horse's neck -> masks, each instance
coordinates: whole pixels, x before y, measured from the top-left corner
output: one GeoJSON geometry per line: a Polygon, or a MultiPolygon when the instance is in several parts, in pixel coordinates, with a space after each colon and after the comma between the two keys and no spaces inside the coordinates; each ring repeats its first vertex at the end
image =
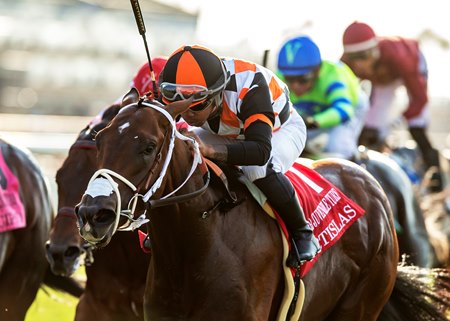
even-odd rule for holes
{"type": "MultiPolygon", "coordinates": [[[[211,222],[216,219],[211,216],[217,214],[217,210],[214,214],[214,207],[221,199],[223,193],[210,184],[204,193],[191,199],[179,203],[158,208],[151,210],[151,233],[153,234],[152,247],[159,247],[165,252],[169,250],[175,260],[182,253],[193,257],[200,254],[195,253],[195,249],[204,248],[206,244],[210,244],[215,232],[211,222]],[[211,211],[210,216],[206,218],[202,218],[202,214],[211,211]]],[[[183,142],[185,149],[179,148],[174,151],[173,157],[167,172],[167,176],[161,196],[167,195],[182,184],[188,176],[192,166],[193,157],[188,145],[183,142]]],[[[203,172],[199,165],[186,183],[175,195],[185,195],[200,190],[205,184],[203,172]]],[[[152,249],[154,255],[158,256],[158,248],[152,249]]],[[[168,253],[163,253],[161,255],[167,257],[168,253]]]]}

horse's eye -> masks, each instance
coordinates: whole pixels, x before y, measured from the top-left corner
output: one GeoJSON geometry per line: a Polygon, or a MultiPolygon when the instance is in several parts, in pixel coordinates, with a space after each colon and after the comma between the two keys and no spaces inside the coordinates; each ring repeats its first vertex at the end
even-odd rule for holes
{"type": "Polygon", "coordinates": [[[152,154],[155,148],[156,147],[152,144],[148,144],[150,145],[147,145],[145,149],[144,149],[142,153],[145,155],[149,155],[152,154]]]}

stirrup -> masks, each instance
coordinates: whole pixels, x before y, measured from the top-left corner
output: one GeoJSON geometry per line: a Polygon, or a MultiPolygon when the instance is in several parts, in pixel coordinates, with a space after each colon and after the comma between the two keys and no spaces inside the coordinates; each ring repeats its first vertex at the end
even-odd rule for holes
{"type": "Polygon", "coordinates": [[[291,239],[291,243],[292,247],[286,260],[286,265],[291,268],[297,269],[302,265],[307,262],[311,261],[320,253],[321,253],[322,249],[317,239],[313,236],[313,238],[310,242],[316,242],[318,247],[318,248],[317,252],[313,255],[313,257],[307,260],[301,260],[300,258],[300,254],[298,250],[297,245],[294,239],[292,237],[291,239]]]}

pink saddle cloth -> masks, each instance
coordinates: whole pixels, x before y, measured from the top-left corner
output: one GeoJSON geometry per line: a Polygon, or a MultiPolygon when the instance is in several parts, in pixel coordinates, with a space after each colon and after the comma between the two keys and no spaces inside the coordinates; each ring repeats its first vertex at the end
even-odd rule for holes
{"type": "MultiPolygon", "coordinates": [[[[314,233],[322,248],[322,251],[313,260],[302,265],[300,273],[302,278],[308,272],[321,255],[340,239],[346,230],[360,217],[365,213],[365,210],[345,195],[336,187],[314,170],[301,164],[296,162],[285,174],[293,184],[307,220],[313,229],[314,233]]],[[[286,228],[279,216],[275,213],[280,224],[286,236],[288,235],[286,228]]]]}
{"type": "Polygon", "coordinates": [[[24,207],[19,194],[19,183],[17,179],[8,167],[0,149],[0,233],[22,228],[26,226],[26,217],[24,207]]]}

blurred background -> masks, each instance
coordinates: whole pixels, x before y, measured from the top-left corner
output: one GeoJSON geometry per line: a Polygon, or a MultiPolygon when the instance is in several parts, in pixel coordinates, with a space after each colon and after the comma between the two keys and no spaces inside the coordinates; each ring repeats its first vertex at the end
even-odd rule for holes
{"type": "MultiPolygon", "coordinates": [[[[55,168],[59,167],[76,135],[98,113],[125,93],[134,74],[146,59],[143,41],[138,32],[129,1],[123,0],[1,0],[0,5],[0,137],[32,149],[50,178],[54,175],[55,168]]],[[[360,0],[324,1],[293,1],[289,0],[265,1],[165,0],[139,0],[145,21],[146,33],[151,56],[167,55],[183,44],[199,43],[210,47],[222,56],[234,56],[262,63],[265,50],[269,53],[268,66],[274,70],[278,48],[287,37],[303,33],[310,35],[318,44],[325,59],[338,60],[342,52],[341,40],[344,28],[356,19],[369,23],[379,35],[398,35],[419,39],[429,64],[430,74],[429,89],[433,116],[430,133],[434,143],[441,149],[449,147],[450,92],[447,79],[450,74],[450,24],[442,1],[368,1],[360,0]]],[[[398,110],[393,110],[391,117],[396,119],[404,105],[405,95],[400,92],[398,96],[398,110]]]]}

